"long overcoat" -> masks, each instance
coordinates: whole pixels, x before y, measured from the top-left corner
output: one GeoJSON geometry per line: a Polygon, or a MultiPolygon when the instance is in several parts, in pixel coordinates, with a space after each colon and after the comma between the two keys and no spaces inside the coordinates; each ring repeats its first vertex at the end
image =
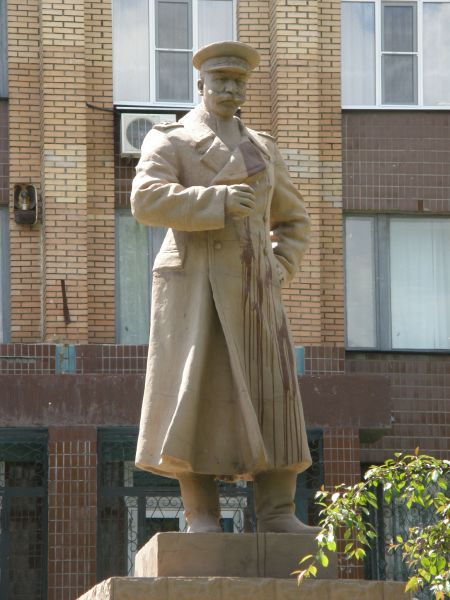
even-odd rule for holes
{"type": "Polygon", "coordinates": [[[168,476],[186,471],[216,475],[225,479],[251,479],[255,473],[272,468],[290,468],[300,472],[311,464],[297,379],[293,346],[281,298],[281,285],[294,275],[306,247],[309,233],[309,221],[301,196],[290,180],[286,167],[272,137],[246,128],[239,122],[242,142],[231,152],[208,125],[208,114],[201,104],[177,123],[155,126],[144,141],[131,196],[132,213],[144,225],[169,227],[168,233],[154,262],[149,353],[136,460],[140,468],[168,476]],[[254,189],[257,202],[255,211],[246,219],[233,219],[225,212],[227,185],[245,183],[254,189]],[[272,247],[271,230],[278,244],[272,247]]]}

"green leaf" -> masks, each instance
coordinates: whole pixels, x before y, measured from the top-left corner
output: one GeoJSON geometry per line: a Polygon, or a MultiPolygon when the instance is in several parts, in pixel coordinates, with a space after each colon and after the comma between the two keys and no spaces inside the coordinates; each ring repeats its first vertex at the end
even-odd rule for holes
{"type": "Polygon", "coordinates": [[[302,564],[309,559],[313,558],[313,555],[308,555],[304,556],[300,561],[299,564],[302,564]]]}
{"type": "Polygon", "coordinates": [[[326,568],[328,566],[329,562],[329,561],[328,557],[324,554],[322,554],[320,558],[320,559],[322,566],[326,568]]]}
{"type": "Polygon", "coordinates": [[[362,560],[366,555],[366,554],[365,550],[361,548],[357,548],[355,551],[355,558],[358,560],[362,560]]]}
{"type": "Polygon", "coordinates": [[[331,540],[327,541],[327,549],[331,552],[335,552],[337,548],[336,542],[334,540],[331,540]]]}
{"type": "Polygon", "coordinates": [[[310,574],[315,577],[317,574],[317,567],[314,565],[310,565],[310,567],[308,569],[310,574]]]}
{"type": "Polygon", "coordinates": [[[344,536],[343,534],[344,540],[348,540],[351,536],[352,532],[350,529],[346,529],[344,532],[344,536]]]}
{"type": "Polygon", "coordinates": [[[407,583],[405,588],[405,592],[411,591],[415,591],[418,589],[419,585],[419,581],[417,577],[413,576],[414,577],[411,577],[407,583]]]}

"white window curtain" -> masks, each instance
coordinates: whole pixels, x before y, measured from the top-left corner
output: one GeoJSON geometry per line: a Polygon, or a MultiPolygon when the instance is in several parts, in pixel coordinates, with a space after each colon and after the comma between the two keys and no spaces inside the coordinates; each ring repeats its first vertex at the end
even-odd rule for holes
{"type": "Polygon", "coordinates": [[[198,0],[198,14],[199,18],[198,25],[198,48],[214,42],[234,39],[234,27],[233,4],[232,0],[198,0]]]}
{"type": "Polygon", "coordinates": [[[446,106],[450,105],[450,3],[427,3],[423,5],[424,26],[424,52],[423,56],[424,84],[424,104],[429,105],[441,105],[446,106]]]}
{"type": "Polygon", "coordinates": [[[375,4],[371,2],[342,2],[342,27],[341,31],[342,41],[342,105],[375,105],[375,93],[375,4]]]}
{"type": "Polygon", "coordinates": [[[345,224],[346,301],[347,347],[375,348],[377,343],[376,334],[375,259],[375,220],[371,217],[347,217],[345,224]]]}
{"type": "Polygon", "coordinates": [[[133,99],[137,102],[143,102],[148,101],[150,93],[149,55],[150,51],[149,42],[149,0],[113,0],[113,79],[114,99],[120,100],[133,99]]]}
{"type": "Polygon", "coordinates": [[[392,318],[392,349],[450,349],[450,219],[431,219],[392,218],[390,224],[391,312],[392,318]]]}

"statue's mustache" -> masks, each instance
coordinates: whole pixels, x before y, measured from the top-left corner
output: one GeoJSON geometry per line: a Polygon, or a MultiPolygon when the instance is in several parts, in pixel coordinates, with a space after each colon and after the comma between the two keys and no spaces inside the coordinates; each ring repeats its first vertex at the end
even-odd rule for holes
{"type": "Polygon", "coordinates": [[[244,100],[244,96],[243,95],[238,93],[222,92],[223,93],[212,91],[214,90],[209,89],[208,91],[208,95],[212,95],[214,96],[218,99],[225,101],[232,100],[238,103],[242,102],[244,100]]]}

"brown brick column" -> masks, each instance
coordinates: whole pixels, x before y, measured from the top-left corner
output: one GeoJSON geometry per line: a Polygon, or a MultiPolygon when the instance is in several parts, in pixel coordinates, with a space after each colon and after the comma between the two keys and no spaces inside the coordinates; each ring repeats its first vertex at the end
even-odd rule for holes
{"type": "Polygon", "coordinates": [[[39,128],[40,120],[39,103],[40,81],[39,46],[39,0],[7,0],[8,32],[9,128],[10,223],[11,337],[13,341],[39,341],[41,333],[41,305],[40,301],[41,283],[40,247],[41,237],[41,225],[17,225],[14,221],[12,202],[14,185],[18,183],[33,183],[40,189],[40,149],[39,128]]]}
{"type": "MultiPolygon", "coordinates": [[[[351,427],[329,427],[324,429],[323,434],[324,468],[325,474],[324,478],[325,487],[331,489],[340,484],[353,485],[361,481],[360,451],[359,432],[357,428],[351,427]]],[[[364,569],[361,562],[349,562],[343,559],[342,551],[345,544],[349,542],[342,539],[338,541],[338,554],[339,576],[345,579],[364,578],[364,569]]]]}
{"type": "Polygon", "coordinates": [[[48,600],[74,600],[96,583],[96,478],[97,472],[96,429],[92,427],[50,427],[49,432],[48,529],[48,600]]]}
{"type": "Polygon", "coordinates": [[[44,201],[42,258],[45,286],[43,290],[43,334],[46,341],[57,339],[78,342],[88,342],[87,239],[87,119],[86,96],[86,52],[84,3],[73,3],[62,0],[41,0],[40,14],[41,40],[41,182],[44,201]],[[65,318],[61,280],[65,282],[68,310],[71,322],[67,325],[65,318]]]}

